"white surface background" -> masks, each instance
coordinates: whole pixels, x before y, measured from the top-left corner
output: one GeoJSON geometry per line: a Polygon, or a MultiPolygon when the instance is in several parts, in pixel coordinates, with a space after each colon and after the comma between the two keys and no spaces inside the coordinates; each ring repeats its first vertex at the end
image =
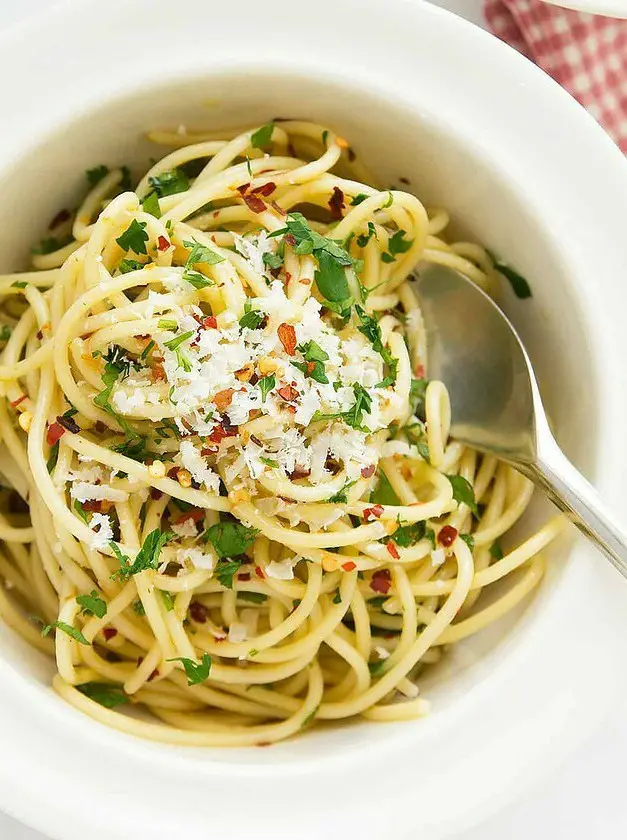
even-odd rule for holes
{"type": "MultiPolygon", "coordinates": [[[[616,714],[583,750],[579,752],[551,781],[540,789],[535,788],[521,801],[461,836],[456,840],[517,840],[565,838],[569,840],[583,840],[595,835],[608,840],[627,836],[627,801],[624,794],[624,766],[627,755],[627,715],[616,714]]],[[[50,5],[55,0],[0,0],[0,27],[7,27],[34,14],[50,5]]],[[[437,0],[437,4],[481,25],[485,25],[481,10],[482,0],[437,0]]],[[[0,813],[0,840],[46,840],[43,836],[0,813]]],[[[595,687],[585,685],[585,662],[581,662],[582,691],[592,691],[595,687]]],[[[51,50],[63,48],[63,45],[50,45],[51,50]]],[[[35,791],[32,807],[37,808],[35,791]]],[[[138,836],[128,840],[147,840],[138,836]]]]}

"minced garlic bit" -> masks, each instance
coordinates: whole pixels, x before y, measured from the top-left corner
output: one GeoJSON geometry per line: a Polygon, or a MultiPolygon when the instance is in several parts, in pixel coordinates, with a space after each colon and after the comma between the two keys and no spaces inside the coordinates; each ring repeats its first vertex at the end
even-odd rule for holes
{"type": "Polygon", "coordinates": [[[23,431],[28,432],[32,424],[33,416],[29,411],[25,411],[20,413],[18,418],[18,422],[23,431]]]}

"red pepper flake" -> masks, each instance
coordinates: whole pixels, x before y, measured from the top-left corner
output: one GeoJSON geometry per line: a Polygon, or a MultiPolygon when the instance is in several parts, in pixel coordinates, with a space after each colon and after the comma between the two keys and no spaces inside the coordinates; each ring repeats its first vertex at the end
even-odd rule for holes
{"type": "Polygon", "coordinates": [[[234,389],[225,389],[218,392],[213,396],[213,401],[219,411],[223,411],[230,406],[232,401],[233,395],[235,393],[234,389]]]}
{"type": "Polygon", "coordinates": [[[444,547],[450,547],[458,536],[458,530],[454,527],[446,524],[439,532],[437,536],[437,542],[444,547]]]}
{"type": "Polygon", "coordinates": [[[215,316],[212,315],[208,316],[204,316],[201,320],[201,325],[206,329],[217,329],[218,325],[215,316]]]}
{"type": "Polygon", "coordinates": [[[70,219],[71,215],[69,210],[65,209],[61,209],[54,217],[50,223],[48,229],[52,230],[70,219]]]}
{"type": "Polygon", "coordinates": [[[49,446],[54,446],[58,442],[65,432],[65,430],[61,424],[57,423],[53,423],[48,427],[46,439],[49,446]]]}
{"type": "Polygon", "coordinates": [[[424,365],[420,364],[419,364],[415,367],[414,372],[416,377],[424,379],[425,377],[425,373],[426,373],[424,365]]]}
{"type": "Polygon", "coordinates": [[[27,399],[27,396],[25,393],[15,400],[10,402],[10,407],[15,408],[20,405],[23,401],[27,399]]]}
{"type": "Polygon", "coordinates": [[[43,338],[43,332],[41,329],[37,331],[36,335],[37,339],[41,341],[43,338]]]}
{"type": "Polygon", "coordinates": [[[294,325],[285,323],[281,323],[278,328],[278,336],[282,344],[285,351],[289,356],[294,356],[297,342],[294,325]]]}
{"type": "Polygon", "coordinates": [[[209,617],[209,610],[205,605],[197,601],[191,601],[189,608],[189,612],[191,619],[198,623],[205,623],[209,617]]]}
{"type": "Polygon", "coordinates": [[[380,569],[375,571],[370,582],[370,587],[372,590],[381,594],[388,594],[391,587],[391,572],[387,569],[380,569]]]}
{"type": "Polygon", "coordinates": [[[175,466],[175,467],[170,468],[168,472],[167,473],[167,477],[176,480],[177,478],[179,468],[175,466]]]}
{"type": "Polygon", "coordinates": [[[375,471],[375,464],[370,465],[366,466],[361,469],[361,476],[364,478],[371,478],[375,471]]]}
{"type": "Polygon", "coordinates": [[[250,194],[248,195],[242,195],[243,199],[246,204],[251,211],[256,214],[264,212],[266,208],[266,204],[260,197],[255,195],[250,194]]]}
{"type": "Polygon", "coordinates": [[[150,491],[150,495],[151,499],[155,500],[159,500],[163,495],[162,491],[158,490],[157,488],[151,487],[150,491]]]}
{"type": "Polygon", "coordinates": [[[157,241],[157,247],[159,251],[163,252],[167,250],[171,245],[167,238],[160,234],[157,241]]]}
{"type": "Polygon", "coordinates": [[[204,516],[204,509],[194,508],[185,512],[180,516],[176,519],[171,523],[177,525],[190,521],[195,523],[201,520],[204,516]]]}
{"type": "Polygon", "coordinates": [[[341,567],[344,571],[348,572],[352,571],[356,568],[356,564],[352,561],[345,562],[341,567]]]}
{"type": "Polygon", "coordinates": [[[246,183],[241,185],[236,188],[239,193],[243,196],[248,190],[250,186],[249,182],[246,183]]]}
{"type": "Polygon", "coordinates": [[[292,481],[309,477],[312,470],[296,467],[290,474],[289,472],[289,477],[292,481]]]}
{"type": "Polygon", "coordinates": [[[368,522],[374,521],[380,517],[384,510],[383,506],[379,504],[374,505],[374,506],[364,509],[363,513],[364,519],[368,522]]]}
{"type": "Polygon", "coordinates": [[[219,426],[214,426],[208,439],[213,443],[218,443],[226,437],[234,437],[237,433],[237,426],[228,426],[222,422],[219,426]]]}
{"type": "Polygon", "coordinates": [[[344,195],[341,189],[334,187],[332,196],[328,202],[332,218],[338,220],[342,218],[345,207],[344,195]]]}
{"type": "Polygon", "coordinates": [[[290,272],[286,271],[285,274],[285,283],[288,284],[289,284],[292,278],[292,274],[290,272]]]}
{"type": "Polygon", "coordinates": [[[149,676],[147,680],[147,682],[151,682],[152,681],[159,676],[159,671],[158,669],[154,669],[149,676]]]}
{"type": "Polygon", "coordinates": [[[290,402],[295,401],[299,395],[299,393],[296,389],[289,385],[286,385],[276,391],[285,401],[290,402]]]}
{"type": "Polygon", "coordinates": [[[264,575],[263,571],[260,566],[255,566],[254,573],[255,571],[256,576],[260,578],[260,579],[264,579],[264,575]]]}
{"type": "Polygon", "coordinates": [[[288,405],[287,407],[286,405],[286,410],[292,414],[295,414],[297,409],[296,408],[294,405],[288,405]]]}
{"type": "Polygon", "coordinates": [[[103,502],[106,500],[99,500],[91,499],[86,501],[82,503],[83,510],[90,512],[103,512],[103,502]]]}
{"type": "Polygon", "coordinates": [[[160,363],[154,363],[151,368],[151,376],[154,381],[166,381],[166,374],[163,365],[160,363]]]}
{"type": "MultiPolygon", "coordinates": [[[[357,156],[353,149],[349,146],[347,150],[347,156],[350,163],[354,162],[357,156]]],[[[401,180],[403,180],[402,177],[401,180]]]]}
{"type": "Polygon", "coordinates": [[[266,182],[268,183],[259,186],[251,190],[251,195],[256,194],[266,197],[271,195],[276,189],[276,184],[273,182],[266,182]]]}
{"type": "Polygon", "coordinates": [[[399,559],[400,557],[399,553],[393,541],[389,540],[386,544],[386,548],[389,554],[395,559],[399,559]]]}
{"type": "Polygon", "coordinates": [[[108,641],[113,638],[117,635],[117,630],[111,627],[107,627],[103,629],[103,636],[106,641],[108,641]]]}
{"type": "Polygon", "coordinates": [[[296,240],[295,236],[291,233],[289,233],[285,235],[284,240],[286,244],[292,247],[296,245],[296,240]]]}
{"type": "Polygon", "coordinates": [[[56,417],[56,421],[66,430],[77,435],[81,430],[79,426],[73,418],[62,415],[56,417]]]}
{"type": "Polygon", "coordinates": [[[102,421],[98,420],[94,425],[94,429],[98,434],[102,434],[106,431],[107,427],[106,426],[102,421]]]}
{"type": "Polygon", "coordinates": [[[287,217],[287,211],[279,205],[276,201],[272,201],[271,204],[272,208],[280,215],[285,217],[286,215],[287,217]]]}
{"type": "Polygon", "coordinates": [[[251,577],[251,573],[245,572],[247,573],[242,573],[238,574],[237,578],[239,581],[246,582],[250,581],[251,577]]]}

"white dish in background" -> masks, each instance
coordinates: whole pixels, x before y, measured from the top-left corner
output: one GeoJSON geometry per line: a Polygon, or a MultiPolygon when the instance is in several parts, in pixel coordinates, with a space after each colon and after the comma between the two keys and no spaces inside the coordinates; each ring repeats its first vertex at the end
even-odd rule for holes
{"type": "Polygon", "coordinates": [[[618,18],[627,18],[627,0],[542,0],[545,2],[557,6],[583,12],[618,18]]]}
{"type": "MultiPolygon", "coordinates": [[[[622,428],[626,399],[621,390],[621,312],[627,301],[620,279],[627,254],[622,228],[627,208],[627,163],[597,125],[551,80],[506,46],[457,18],[423,4],[391,0],[319,0],[305,30],[289,0],[260,4],[248,0],[207,13],[203,0],[180,0],[173,16],[170,3],[111,0],[105,7],[95,2],[72,3],[10,33],[2,41],[0,68],[13,82],[3,90],[5,122],[0,140],[0,224],[12,233],[2,252],[2,269],[17,268],[53,213],[76,193],[86,166],[136,160],[149,152],[137,142],[138,132],[153,125],[251,123],[279,114],[317,118],[338,127],[386,181],[407,175],[427,203],[444,203],[473,235],[504,255],[532,280],[534,299],[510,308],[539,369],[544,391],[565,448],[591,474],[608,498],[622,499],[622,468],[627,450],[622,428]]],[[[468,826],[553,768],[593,730],[620,695],[624,673],[619,632],[623,594],[611,569],[582,543],[554,558],[545,587],[501,643],[490,634],[464,646],[429,692],[435,712],[426,720],[396,725],[370,724],[322,730],[267,750],[200,751],[178,749],[136,740],[98,725],[64,704],[47,686],[50,666],[0,627],[0,807],[54,837],[66,840],[126,840],[216,833],[229,840],[247,836],[309,839],[352,832],[367,840],[393,835],[431,840],[468,826]]]]}

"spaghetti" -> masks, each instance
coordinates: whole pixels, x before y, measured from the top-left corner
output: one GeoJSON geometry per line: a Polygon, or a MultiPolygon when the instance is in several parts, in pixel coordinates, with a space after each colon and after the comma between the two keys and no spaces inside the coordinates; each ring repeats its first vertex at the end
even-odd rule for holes
{"type": "Polygon", "coordinates": [[[281,121],[225,137],[154,132],[151,139],[174,148],[130,190],[125,169],[90,169],[91,189],[75,215],[63,210],[54,222],[56,242],[45,243],[30,272],[0,276],[2,336],[6,343],[0,365],[0,468],[3,478],[0,512],[0,614],[36,648],[56,656],[55,690],[71,704],[112,727],[170,743],[221,746],[257,745],[285,739],[312,722],[359,716],[379,721],[419,717],[429,710],[416,685],[424,668],[438,661],[446,647],[485,627],[516,606],[543,577],[542,550],[562,528],[557,518],[505,555],[498,540],[523,514],[532,492],[529,482],[506,465],[449,440],[450,405],[444,384],[426,379],[424,328],[410,276],[421,261],[451,265],[490,291],[497,278],[489,255],[477,244],[445,242],[446,211],[428,210],[411,193],[369,187],[347,142],[329,130],[307,122],[281,121]],[[512,586],[487,606],[477,603],[483,589],[511,575],[512,586]]]}

